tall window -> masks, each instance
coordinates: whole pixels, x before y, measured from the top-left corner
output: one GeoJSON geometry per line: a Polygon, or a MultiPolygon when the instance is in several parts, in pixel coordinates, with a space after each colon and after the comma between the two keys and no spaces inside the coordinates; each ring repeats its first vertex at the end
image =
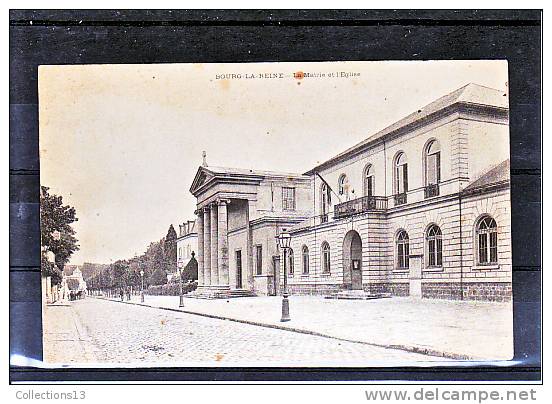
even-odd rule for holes
{"type": "Polygon", "coordinates": [[[328,243],[327,242],[323,242],[322,247],[322,267],[323,273],[329,274],[330,272],[330,247],[328,243]]]}
{"type": "Polygon", "coordinates": [[[438,267],[442,266],[442,234],[440,228],[436,225],[432,225],[428,230],[426,236],[427,246],[428,260],[427,262],[429,267],[438,267]]]}
{"type": "Polygon", "coordinates": [[[406,157],[405,153],[401,153],[396,156],[395,161],[395,193],[400,194],[404,193],[408,191],[408,171],[406,157]]]}
{"type": "Polygon", "coordinates": [[[321,222],[323,223],[328,221],[328,215],[330,207],[331,202],[331,198],[330,189],[324,182],[321,187],[321,222]]]}
{"type": "Polygon", "coordinates": [[[308,274],[309,272],[309,251],[307,246],[303,246],[302,249],[302,273],[304,274],[308,274]]]}
{"type": "Polygon", "coordinates": [[[373,196],[374,192],[374,175],[372,165],[368,165],[365,170],[364,173],[364,196],[373,196]]]}
{"type": "Polygon", "coordinates": [[[440,183],[440,146],[438,141],[434,140],[427,145],[425,154],[426,176],[426,185],[432,185],[440,183]]]}
{"type": "Polygon", "coordinates": [[[348,192],[348,180],[346,175],[344,174],[343,174],[339,177],[338,184],[338,191],[339,195],[346,195],[348,192]]]}
{"type": "Polygon", "coordinates": [[[287,264],[288,274],[291,276],[293,276],[294,272],[294,254],[293,249],[289,248],[287,251],[287,264]]]}
{"type": "Polygon", "coordinates": [[[261,275],[262,273],[262,245],[257,245],[255,250],[256,252],[256,273],[257,275],[261,275]]]}
{"type": "Polygon", "coordinates": [[[491,216],[484,216],[479,222],[477,228],[478,250],[478,258],[479,264],[484,265],[495,264],[498,262],[497,255],[497,227],[496,222],[491,216]]]}
{"type": "Polygon", "coordinates": [[[283,187],[282,190],[282,205],[284,210],[294,210],[295,208],[295,188],[287,187],[283,187]]]}
{"type": "Polygon", "coordinates": [[[409,269],[409,238],[407,232],[401,229],[397,236],[397,269],[409,269]]]}

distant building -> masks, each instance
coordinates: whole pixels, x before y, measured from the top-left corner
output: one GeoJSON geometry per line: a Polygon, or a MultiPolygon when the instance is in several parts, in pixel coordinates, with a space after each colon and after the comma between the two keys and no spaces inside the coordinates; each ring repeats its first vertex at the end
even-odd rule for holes
{"type": "Polygon", "coordinates": [[[189,220],[179,225],[178,237],[177,238],[177,268],[181,269],[185,268],[188,263],[192,257],[192,253],[197,255],[198,236],[195,227],[195,220],[189,220]]]}
{"type": "MultiPolygon", "coordinates": [[[[67,284],[70,290],[78,292],[79,291],[85,292],[87,288],[87,284],[83,277],[81,272],[78,266],[74,266],[71,275],[65,275],[65,279],[67,280],[67,284]]],[[[65,267],[64,272],[65,274],[65,267]]]]}

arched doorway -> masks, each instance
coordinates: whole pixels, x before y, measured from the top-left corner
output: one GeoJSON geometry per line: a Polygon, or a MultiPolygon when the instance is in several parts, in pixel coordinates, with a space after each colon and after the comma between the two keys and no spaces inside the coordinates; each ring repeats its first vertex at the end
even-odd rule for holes
{"type": "Polygon", "coordinates": [[[342,255],[343,259],[343,282],[346,287],[349,287],[354,290],[362,290],[362,241],[359,233],[351,229],[345,236],[343,243],[343,251],[342,255]]]}

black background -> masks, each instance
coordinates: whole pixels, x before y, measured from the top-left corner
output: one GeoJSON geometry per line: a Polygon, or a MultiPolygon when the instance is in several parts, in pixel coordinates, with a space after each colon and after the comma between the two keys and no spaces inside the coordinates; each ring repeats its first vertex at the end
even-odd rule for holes
{"type": "Polygon", "coordinates": [[[39,208],[39,180],[37,67],[43,64],[154,63],[385,60],[472,59],[507,59],[509,64],[514,316],[515,358],[521,363],[511,367],[416,368],[294,369],[250,368],[134,369],[130,372],[119,369],[70,369],[48,370],[10,366],[11,381],[102,380],[284,381],[295,380],[450,380],[460,381],[539,380],[541,359],[541,194],[541,10],[509,11],[447,11],[429,10],[407,11],[227,10],[152,11],[142,10],[10,10],[10,353],[42,359],[39,208]]]}

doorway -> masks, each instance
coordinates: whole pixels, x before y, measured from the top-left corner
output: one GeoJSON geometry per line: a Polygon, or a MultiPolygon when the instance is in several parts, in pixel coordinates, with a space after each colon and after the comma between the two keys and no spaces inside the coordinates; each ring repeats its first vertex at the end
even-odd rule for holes
{"type": "Polygon", "coordinates": [[[362,241],[358,232],[351,230],[346,235],[343,242],[343,281],[344,285],[348,285],[352,290],[362,290],[362,241]]]}

